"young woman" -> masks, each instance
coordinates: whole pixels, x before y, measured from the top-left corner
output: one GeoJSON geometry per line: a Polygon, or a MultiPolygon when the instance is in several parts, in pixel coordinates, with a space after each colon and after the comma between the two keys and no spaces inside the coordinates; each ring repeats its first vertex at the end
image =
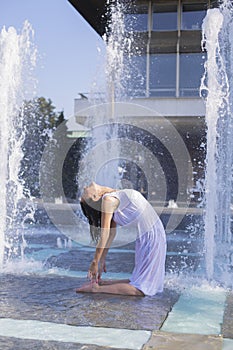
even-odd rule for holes
{"type": "Polygon", "coordinates": [[[81,199],[81,205],[84,215],[88,218],[92,239],[97,242],[96,250],[94,258],[89,267],[88,276],[91,282],[79,288],[76,292],[91,292],[141,296],[149,295],[151,296],[163,291],[164,278],[165,272],[166,244],[166,238],[163,226],[157,214],[147,200],[138,191],[130,189],[116,190],[92,182],[89,186],[85,187],[81,199]],[[130,280],[126,280],[103,282],[101,279],[102,272],[106,271],[105,260],[109,248],[116,234],[116,225],[127,226],[132,225],[137,227],[137,234],[135,250],[135,266],[130,280]]]}

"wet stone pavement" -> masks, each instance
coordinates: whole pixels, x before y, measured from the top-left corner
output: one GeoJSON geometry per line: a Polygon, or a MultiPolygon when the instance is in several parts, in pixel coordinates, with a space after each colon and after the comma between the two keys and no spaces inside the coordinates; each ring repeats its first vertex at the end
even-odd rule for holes
{"type": "Polygon", "coordinates": [[[83,284],[84,280],[75,278],[52,276],[47,277],[19,276],[6,275],[0,278],[1,283],[0,302],[1,317],[7,318],[28,319],[65,323],[71,325],[106,327],[133,329],[143,329],[148,330],[159,329],[171,308],[178,298],[178,294],[174,291],[165,290],[164,293],[153,297],[136,297],[118,296],[107,294],[102,295],[98,294],[75,293],[75,289],[83,284]]]}
{"type": "MultiPolygon", "coordinates": [[[[229,292],[227,295],[225,306],[223,321],[223,323],[221,329],[222,333],[225,338],[229,338],[233,339],[233,292],[229,292]]],[[[233,350],[233,347],[232,348],[233,350]]]]}
{"type": "MultiPolygon", "coordinates": [[[[69,325],[82,326],[107,327],[136,330],[159,330],[172,307],[179,297],[175,291],[165,290],[162,294],[152,297],[134,297],[116,296],[108,294],[103,295],[95,294],[87,294],[75,293],[75,289],[83,283],[85,279],[79,279],[70,277],[48,276],[41,277],[31,276],[2,275],[0,278],[0,317],[24,320],[37,320],[56,323],[64,323],[69,325]]],[[[84,345],[73,344],[69,343],[57,344],[53,342],[44,342],[32,340],[23,340],[11,338],[0,337],[0,349],[73,349],[85,349],[84,345]]],[[[105,349],[105,347],[88,345],[87,349],[105,349]]]]}
{"type": "MultiPolygon", "coordinates": [[[[152,297],[129,297],[106,294],[102,295],[96,294],[75,293],[76,288],[86,281],[86,279],[51,275],[44,276],[28,275],[0,275],[0,319],[35,320],[75,326],[105,327],[107,335],[108,328],[139,330],[151,330],[151,336],[147,343],[143,346],[143,350],[158,350],[162,349],[173,350],[189,349],[200,350],[221,350],[223,339],[217,335],[206,335],[190,334],[168,333],[160,330],[168,314],[179,298],[179,294],[174,290],[165,289],[163,293],[152,297]]],[[[21,339],[5,336],[0,336],[0,350],[27,350],[32,349],[45,350],[101,350],[110,349],[109,347],[90,344],[66,342],[25,339],[21,339]]],[[[233,293],[228,291],[222,329],[222,337],[233,339],[233,293]]],[[[111,346],[112,350],[120,348],[111,346]]]]}
{"type": "MultiPolygon", "coordinates": [[[[67,325],[75,328],[73,332],[86,327],[91,336],[94,331],[103,329],[102,339],[111,335],[112,330],[130,330],[130,337],[134,337],[133,332],[143,332],[148,334],[147,340],[140,345],[136,349],[151,350],[232,350],[231,345],[227,348],[222,347],[224,337],[231,342],[233,338],[233,294],[230,290],[227,294],[223,319],[221,327],[221,335],[179,334],[179,329],[174,328],[176,333],[163,331],[161,328],[173,307],[180,298],[179,292],[167,284],[164,292],[153,297],[131,297],[106,294],[83,294],[75,292],[76,288],[87,282],[86,278],[74,277],[54,274],[54,270],[59,269],[80,272],[85,276],[93,255],[93,249],[89,247],[79,248],[72,248],[68,250],[57,249],[56,235],[46,235],[46,241],[44,236],[38,237],[31,239],[32,246],[26,249],[27,254],[43,252],[45,245],[52,249],[53,253],[44,259],[46,272],[42,275],[36,274],[0,274],[0,321],[22,320],[26,323],[29,319],[35,336],[39,333],[37,321],[48,322],[48,326],[53,325],[67,325]]],[[[40,339],[38,335],[33,338],[26,337],[3,334],[0,323],[0,350],[87,350],[126,349],[137,350],[132,346],[127,348],[120,334],[118,343],[122,346],[106,345],[76,340],[60,341],[55,337],[51,339],[40,339]]],[[[126,246],[110,251],[107,260],[107,268],[110,275],[118,273],[127,274],[132,272],[134,265],[134,246],[133,242],[126,246]]],[[[171,265],[168,258],[166,268],[168,272],[171,265]]],[[[46,334],[46,328],[42,327],[46,334]]]]}

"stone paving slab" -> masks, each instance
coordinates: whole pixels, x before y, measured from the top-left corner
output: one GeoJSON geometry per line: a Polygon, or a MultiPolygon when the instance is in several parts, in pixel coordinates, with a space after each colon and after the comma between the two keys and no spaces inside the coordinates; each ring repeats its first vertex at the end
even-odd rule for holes
{"type": "MultiPolygon", "coordinates": [[[[223,338],[216,335],[183,334],[166,332],[160,330],[170,311],[179,298],[179,294],[175,290],[165,289],[164,293],[151,297],[134,297],[118,296],[107,294],[95,294],[75,293],[75,289],[87,281],[84,279],[53,275],[40,276],[36,275],[12,275],[0,275],[0,318],[6,318],[39,320],[78,326],[87,326],[152,331],[152,335],[148,343],[144,345],[143,350],[178,350],[182,349],[195,350],[223,350],[223,338]]],[[[9,350],[27,350],[31,349],[60,350],[105,350],[110,348],[101,346],[73,343],[62,343],[51,341],[28,340],[0,337],[0,349],[9,350]]],[[[222,337],[233,339],[233,292],[228,292],[222,328],[222,337]]]]}
{"type": "Polygon", "coordinates": [[[156,331],[152,333],[151,338],[143,348],[143,350],[202,350],[222,350],[222,343],[223,341],[221,337],[217,336],[209,335],[189,334],[185,334],[173,333],[156,331]]]}
{"type": "MultiPolygon", "coordinates": [[[[0,317],[24,320],[37,320],[79,326],[86,326],[140,330],[150,330],[159,329],[165,320],[169,312],[179,297],[176,291],[166,289],[162,294],[152,297],[134,297],[118,296],[107,294],[95,294],[75,293],[75,289],[87,280],[76,278],[55,276],[55,275],[45,276],[27,275],[23,276],[17,275],[0,275],[0,317]]],[[[107,347],[87,344],[69,343],[49,341],[29,340],[6,337],[0,337],[0,349],[9,350],[27,350],[31,349],[50,350],[56,349],[57,350],[103,350],[110,349],[107,347]]]]}
{"type": "MultiPolygon", "coordinates": [[[[105,350],[109,349],[109,347],[86,344],[70,343],[69,343],[49,341],[41,341],[22,339],[18,339],[10,337],[0,337],[0,349],[3,350],[105,350]]],[[[116,348],[112,348],[111,346],[111,350],[119,350],[116,348]]],[[[128,350],[126,349],[120,349],[123,350],[128,350]]]]}
{"type": "Polygon", "coordinates": [[[108,294],[97,294],[75,293],[75,289],[85,282],[81,279],[68,277],[50,276],[39,277],[31,275],[29,276],[4,275],[0,277],[0,318],[28,319],[64,323],[69,325],[82,326],[108,327],[115,328],[149,330],[160,329],[169,312],[179,297],[178,293],[172,290],[167,289],[162,293],[153,297],[135,297],[119,296],[108,294]]]}
{"type": "Polygon", "coordinates": [[[227,295],[225,308],[224,313],[222,328],[222,334],[224,338],[229,338],[233,339],[233,292],[229,292],[227,295]]]}

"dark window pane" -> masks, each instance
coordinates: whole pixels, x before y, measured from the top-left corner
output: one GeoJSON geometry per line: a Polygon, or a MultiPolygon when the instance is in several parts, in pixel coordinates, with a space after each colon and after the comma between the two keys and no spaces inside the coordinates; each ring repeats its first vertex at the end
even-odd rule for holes
{"type": "Polygon", "coordinates": [[[126,91],[126,96],[137,97],[144,97],[146,93],[146,55],[141,55],[143,56],[134,56],[129,59],[128,58],[126,63],[125,61],[126,67],[126,72],[127,72],[124,77],[124,81],[123,83],[125,92],[126,91]]]}
{"type": "Polygon", "coordinates": [[[142,6],[138,6],[137,8],[134,9],[133,7],[133,12],[131,13],[126,13],[124,14],[125,22],[125,27],[126,31],[134,31],[143,32],[148,30],[148,6],[144,6],[146,5],[142,6]]]}
{"type": "Polygon", "coordinates": [[[153,30],[156,31],[177,30],[177,5],[171,5],[155,4],[153,7],[153,30]]]}
{"type": "Polygon", "coordinates": [[[206,59],[206,58],[205,54],[201,53],[195,53],[191,54],[181,54],[180,57],[180,96],[199,96],[199,91],[202,75],[203,77],[204,71],[204,63],[206,59]]]}
{"type": "Polygon", "coordinates": [[[206,14],[206,4],[184,4],[182,7],[182,20],[181,29],[186,30],[199,30],[201,29],[203,20],[206,14]]]}
{"type": "Polygon", "coordinates": [[[176,54],[152,54],[150,57],[150,96],[175,96],[176,84],[176,54]]]}

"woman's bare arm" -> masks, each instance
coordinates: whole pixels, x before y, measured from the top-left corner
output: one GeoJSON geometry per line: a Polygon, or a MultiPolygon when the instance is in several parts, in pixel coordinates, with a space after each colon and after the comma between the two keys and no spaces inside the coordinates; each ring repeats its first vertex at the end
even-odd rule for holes
{"type": "Polygon", "coordinates": [[[112,219],[111,224],[110,231],[107,243],[102,254],[103,255],[100,257],[105,259],[107,255],[109,248],[110,248],[113,241],[116,235],[116,224],[112,219]]]}
{"type": "Polygon", "coordinates": [[[120,203],[119,202],[116,198],[112,197],[106,197],[103,199],[101,211],[102,209],[101,222],[101,236],[99,241],[96,247],[96,250],[94,258],[90,266],[88,274],[89,278],[94,279],[98,278],[97,277],[98,271],[98,264],[100,260],[104,255],[102,254],[107,254],[107,252],[115,236],[115,231],[113,226],[113,231],[111,230],[112,223],[112,219],[114,211],[118,205],[120,203]]]}
{"type": "Polygon", "coordinates": [[[99,281],[103,272],[107,272],[106,267],[106,265],[105,260],[112,243],[116,235],[116,224],[112,219],[111,225],[110,232],[107,244],[105,248],[104,249],[99,262],[98,279],[99,281]]]}

